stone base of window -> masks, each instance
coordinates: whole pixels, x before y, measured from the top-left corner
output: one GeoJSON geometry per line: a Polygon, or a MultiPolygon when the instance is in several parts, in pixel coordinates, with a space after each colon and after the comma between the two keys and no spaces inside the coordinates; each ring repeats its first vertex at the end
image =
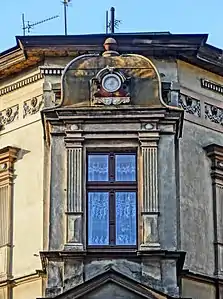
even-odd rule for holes
{"type": "Polygon", "coordinates": [[[68,243],[64,245],[64,251],[84,251],[84,249],[83,244],[73,243],[68,243]]]}
{"type": "Polygon", "coordinates": [[[160,244],[158,243],[150,243],[148,244],[141,244],[140,247],[140,251],[151,250],[156,250],[160,249],[160,244]]]}

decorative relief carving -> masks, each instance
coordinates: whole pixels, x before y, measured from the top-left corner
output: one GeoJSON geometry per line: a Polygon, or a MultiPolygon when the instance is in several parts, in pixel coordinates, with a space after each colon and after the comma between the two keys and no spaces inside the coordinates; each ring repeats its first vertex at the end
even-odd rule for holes
{"type": "Polygon", "coordinates": [[[179,106],[183,108],[187,113],[192,114],[198,117],[201,117],[201,114],[200,101],[196,99],[186,95],[182,94],[180,94],[179,105],[179,106]]]}
{"type": "Polygon", "coordinates": [[[201,87],[202,87],[209,90],[214,91],[214,92],[219,93],[223,95],[223,86],[219,84],[215,83],[205,79],[201,79],[201,87]]]}
{"type": "Polygon", "coordinates": [[[19,106],[18,104],[8,108],[1,111],[0,112],[0,127],[7,125],[11,123],[19,118],[19,106]]]}
{"type": "Polygon", "coordinates": [[[97,98],[94,100],[94,104],[104,104],[106,106],[111,105],[115,105],[126,104],[130,103],[130,98],[128,97],[100,97],[102,98],[97,98]]]}
{"type": "Polygon", "coordinates": [[[34,98],[28,100],[24,102],[23,107],[23,118],[25,118],[29,115],[32,115],[38,112],[43,104],[43,95],[39,95],[35,97],[32,97],[34,98]]]}
{"type": "Polygon", "coordinates": [[[205,104],[205,118],[208,119],[213,122],[216,123],[223,125],[223,109],[220,108],[216,106],[206,103],[205,104]]]}
{"type": "Polygon", "coordinates": [[[30,84],[35,82],[43,78],[43,76],[40,72],[39,74],[34,75],[27,78],[19,81],[13,84],[12,84],[0,89],[0,96],[2,96],[6,94],[16,90],[30,84]]]}

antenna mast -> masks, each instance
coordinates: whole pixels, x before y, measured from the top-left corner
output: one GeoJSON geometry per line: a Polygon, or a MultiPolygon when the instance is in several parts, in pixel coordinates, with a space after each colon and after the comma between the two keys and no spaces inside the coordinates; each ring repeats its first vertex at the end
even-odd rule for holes
{"type": "Polygon", "coordinates": [[[34,28],[35,26],[51,20],[59,17],[58,15],[42,20],[34,23],[30,23],[30,21],[27,21],[27,25],[25,25],[26,21],[25,20],[25,16],[23,12],[22,17],[22,22],[23,28],[22,26],[23,32],[24,37],[26,34],[26,29],[28,34],[29,32],[30,34],[30,30],[34,28]]]}
{"type": "Polygon", "coordinates": [[[64,30],[66,36],[67,34],[67,8],[70,1],[71,3],[71,0],[63,0],[62,4],[64,5],[64,30]]]}
{"type": "Polygon", "coordinates": [[[120,22],[121,24],[121,20],[119,20],[115,19],[115,8],[113,7],[111,7],[110,12],[110,22],[108,19],[108,11],[106,11],[106,34],[108,34],[108,30],[110,30],[110,33],[113,34],[115,33],[115,29],[118,29],[119,27],[120,22]]]}

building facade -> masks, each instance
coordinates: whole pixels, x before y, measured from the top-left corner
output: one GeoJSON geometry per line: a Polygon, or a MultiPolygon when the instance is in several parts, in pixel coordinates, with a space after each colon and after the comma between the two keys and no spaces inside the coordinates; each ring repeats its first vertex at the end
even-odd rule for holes
{"type": "Polygon", "coordinates": [[[0,269],[0,299],[41,298],[171,298],[218,299],[223,298],[223,75],[222,50],[207,44],[207,35],[178,35],[166,33],[147,33],[143,34],[115,34],[111,37],[104,35],[17,37],[17,46],[0,54],[0,269]]]}

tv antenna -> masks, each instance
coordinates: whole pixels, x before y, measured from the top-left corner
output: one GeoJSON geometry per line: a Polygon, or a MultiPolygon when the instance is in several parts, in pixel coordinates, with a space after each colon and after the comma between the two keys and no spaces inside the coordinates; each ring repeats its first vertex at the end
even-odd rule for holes
{"type": "Polygon", "coordinates": [[[23,12],[22,16],[22,20],[23,28],[22,26],[23,32],[24,37],[26,34],[26,30],[28,34],[29,32],[30,34],[30,30],[34,28],[35,26],[46,22],[59,17],[58,15],[54,16],[51,17],[40,21],[34,23],[30,23],[30,21],[25,21],[25,16],[23,12]],[[27,22],[27,26],[26,24],[27,22]]]}
{"type": "Polygon", "coordinates": [[[67,34],[67,12],[68,4],[72,1],[70,0],[63,0],[62,4],[64,5],[64,30],[66,36],[67,34]]]}
{"type": "Polygon", "coordinates": [[[118,29],[120,24],[121,24],[121,20],[119,20],[115,19],[115,8],[113,7],[111,7],[110,12],[110,22],[108,19],[108,11],[106,11],[106,33],[107,35],[109,30],[111,34],[114,34],[116,28],[117,29],[118,29]]]}

